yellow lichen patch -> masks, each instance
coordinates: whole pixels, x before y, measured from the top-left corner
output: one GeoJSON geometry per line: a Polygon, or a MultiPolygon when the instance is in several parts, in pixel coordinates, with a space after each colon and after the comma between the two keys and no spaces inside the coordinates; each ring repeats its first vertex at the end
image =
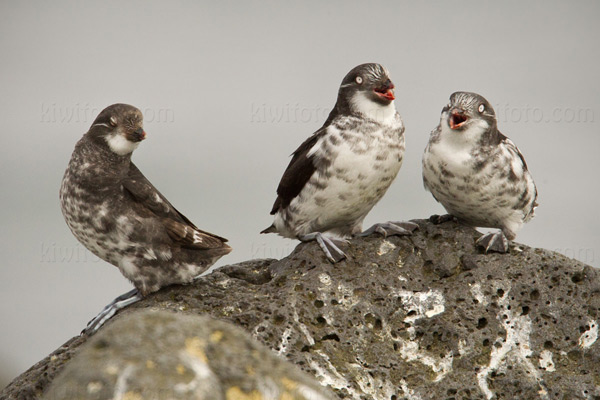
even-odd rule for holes
{"type": "Polygon", "coordinates": [[[151,360],[147,360],[146,363],[146,368],[149,369],[154,369],[156,366],[155,362],[151,360]]]}
{"type": "Polygon", "coordinates": [[[294,397],[286,391],[287,392],[283,392],[280,397],[279,400],[294,400],[294,397]]]}
{"type": "Polygon", "coordinates": [[[193,337],[185,339],[185,344],[186,352],[199,359],[205,363],[207,363],[208,360],[204,350],[206,344],[205,341],[198,337],[193,337]]]}
{"type": "Polygon", "coordinates": [[[119,373],[119,369],[117,365],[111,364],[112,365],[108,365],[105,369],[105,372],[109,375],[116,375],[119,373]]]}
{"type": "Polygon", "coordinates": [[[186,371],[186,367],[181,364],[179,364],[176,366],[176,370],[179,375],[183,375],[186,371]]]}
{"type": "Polygon", "coordinates": [[[226,400],[262,400],[263,398],[260,392],[254,390],[248,393],[244,392],[238,387],[234,386],[227,389],[226,394],[226,400]]]}
{"type": "Polygon", "coordinates": [[[248,375],[249,376],[254,376],[256,374],[255,370],[251,365],[247,365],[246,368],[246,372],[248,375]]]}
{"type": "Polygon", "coordinates": [[[222,331],[218,330],[217,330],[210,334],[209,341],[210,339],[211,343],[217,343],[221,341],[224,335],[222,331]]]}
{"type": "Polygon", "coordinates": [[[282,377],[281,380],[282,385],[287,389],[287,390],[292,391],[296,390],[298,386],[298,383],[286,377],[282,377]]]}
{"type": "Polygon", "coordinates": [[[101,391],[103,387],[104,386],[102,382],[97,381],[93,381],[88,383],[86,388],[88,394],[93,395],[101,391]]]}
{"type": "Polygon", "coordinates": [[[123,395],[122,400],[143,400],[143,398],[141,394],[133,391],[128,391],[123,395]]]}

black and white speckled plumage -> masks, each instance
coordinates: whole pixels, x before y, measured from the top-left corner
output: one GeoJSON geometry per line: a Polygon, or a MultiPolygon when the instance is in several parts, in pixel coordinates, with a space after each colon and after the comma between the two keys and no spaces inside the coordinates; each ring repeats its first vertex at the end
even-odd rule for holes
{"type": "Polygon", "coordinates": [[[185,216],[178,212],[160,192],[151,184],[131,161],[131,153],[145,136],[142,126],[142,114],[136,107],[123,104],[116,104],[108,107],[100,113],[90,129],[77,144],[63,179],[60,191],[60,205],[67,224],[77,239],[94,254],[119,268],[123,275],[132,282],[141,295],[146,295],[170,284],[188,282],[204,271],[218,259],[231,251],[225,239],[198,229],[185,216]]]}
{"type": "Polygon", "coordinates": [[[423,177],[425,188],[431,192],[436,200],[441,203],[450,214],[472,226],[481,227],[499,228],[509,240],[514,239],[522,225],[533,217],[537,196],[537,191],[532,177],[521,153],[512,141],[498,131],[495,113],[488,101],[476,93],[458,92],[451,95],[450,104],[443,109],[439,125],[431,134],[430,139],[423,156],[423,177]]]}
{"type": "Polygon", "coordinates": [[[324,125],[310,137],[293,153],[293,157],[284,174],[277,190],[278,196],[271,212],[275,216],[273,225],[262,232],[276,232],[285,237],[298,238],[311,233],[319,232],[335,238],[344,238],[361,232],[363,220],[375,204],[382,198],[400,169],[405,148],[403,123],[394,106],[391,82],[387,70],[378,64],[363,64],[350,71],[342,81],[335,106],[324,125]],[[381,96],[386,91],[389,97],[381,96]]]}

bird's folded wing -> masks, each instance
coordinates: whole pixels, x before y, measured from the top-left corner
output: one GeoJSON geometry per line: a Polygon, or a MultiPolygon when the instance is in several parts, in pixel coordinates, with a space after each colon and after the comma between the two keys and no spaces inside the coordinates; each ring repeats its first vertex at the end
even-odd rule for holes
{"type": "Polygon", "coordinates": [[[502,143],[505,145],[508,150],[517,155],[520,159],[523,166],[523,171],[528,170],[528,168],[523,155],[522,154],[515,144],[507,137],[501,134],[502,139],[502,143]]]}
{"type": "Polygon", "coordinates": [[[538,195],[537,188],[530,173],[528,169],[527,164],[522,154],[515,144],[506,136],[502,135],[502,141],[505,146],[512,152],[518,156],[522,164],[524,173],[525,175],[529,176],[530,185],[533,186],[529,189],[532,189],[534,193],[533,196],[533,200],[531,203],[531,207],[527,213],[526,219],[533,215],[534,208],[538,206],[537,199],[538,195]]]}
{"type": "Polygon", "coordinates": [[[224,240],[218,237],[194,228],[189,225],[178,222],[171,219],[165,218],[163,220],[163,224],[171,238],[185,247],[202,249],[219,248],[224,246],[224,240]]]}
{"type": "Polygon", "coordinates": [[[198,229],[192,222],[175,208],[145,177],[133,163],[131,164],[129,175],[122,183],[124,188],[132,197],[136,202],[159,217],[169,236],[175,241],[186,247],[199,248],[217,248],[222,246],[228,240],[218,236],[198,229]]]}
{"type": "Polygon", "coordinates": [[[317,167],[315,160],[315,155],[309,155],[310,150],[315,146],[317,142],[326,132],[326,127],[323,127],[302,143],[296,151],[291,155],[293,156],[280,181],[277,191],[278,196],[270,213],[275,214],[281,208],[286,208],[295,197],[299,194],[315,171],[317,167]]]}

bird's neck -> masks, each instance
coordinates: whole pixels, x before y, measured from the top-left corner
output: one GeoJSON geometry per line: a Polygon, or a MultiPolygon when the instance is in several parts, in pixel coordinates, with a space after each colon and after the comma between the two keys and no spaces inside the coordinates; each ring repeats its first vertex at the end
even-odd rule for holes
{"type": "Polygon", "coordinates": [[[454,130],[450,128],[446,120],[442,118],[441,125],[441,133],[440,137],[442,142],[460,149],[467,150],[467,151],[480,145],[483,139],[492,134],[490,126],[483,120],[478,121],[467,128],[462,130],[454,130]]]}
{"type": "Polygon", "coordinates": [[[118,155],[111,151],[107,145],[100,145],[84,137],[77,145],[73,157],[77,159],[74,165],[78,165],[78,171],[73,171],[81,181],[89,180],[90,182],[117,181],[127,176],[131,163],[131,153],[123,156],[118,155]]]}
{"type": "Polygon", "coordinates": [[[326,125],[336,117],[342,115],[355,115],[372,120],[384,125],[393,125],[397,123],[396,114],[397,114],[395,106],[393,101],[386,105],[379,104],[366,97],[363,93],[358,92],[351,97],[349,101],[340,97],[339,97],[334,108],[331,112],[325,124],[326,125]]]}

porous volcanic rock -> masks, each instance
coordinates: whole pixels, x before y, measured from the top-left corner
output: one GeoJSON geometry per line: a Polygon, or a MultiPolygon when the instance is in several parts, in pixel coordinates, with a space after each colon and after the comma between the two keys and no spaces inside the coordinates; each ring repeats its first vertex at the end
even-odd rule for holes
{"type": "Polygon", "coordinates": [[[193,315],[163,311],[143,310],[116,321],[87,342],[52,383],[44,395],[43,400],[142,399],[146,400],[175,399],[190,400],[276,399],[299,400],[332,400],[333,396],[313,378],[290,363],[275,355],[271,350],[260,344],[240,328],[228,323],[205,316],[193,315]]]}
{"type": "MultiPolygon", "coordinates": [[[[410,399],[600,399],[600,367],[598,333],[600,313],[600,279],[598,270],[554,252],[513,244],[508,254],[482,254],[474,245],[481,233],[452,221],[435,225],[426,220],[416,220],[420,227],[411,237],[383,237],[377,235],[354,239],[344,248],[350,258],[335,265],[329,263],[316,243],[301,243],[289,257],[279,260],[254,260],[221,268],[190,285],[165,288],[119,313],[103,329],[146,308],[207,315],[241,326],[258,340],[332,389],[339,398],[391,400],[410,399]]],[[[23,393],[37,398],[87,338],[77,337],[16,379],[2,393],[7,397],[21,400],[23,393]]]]}

